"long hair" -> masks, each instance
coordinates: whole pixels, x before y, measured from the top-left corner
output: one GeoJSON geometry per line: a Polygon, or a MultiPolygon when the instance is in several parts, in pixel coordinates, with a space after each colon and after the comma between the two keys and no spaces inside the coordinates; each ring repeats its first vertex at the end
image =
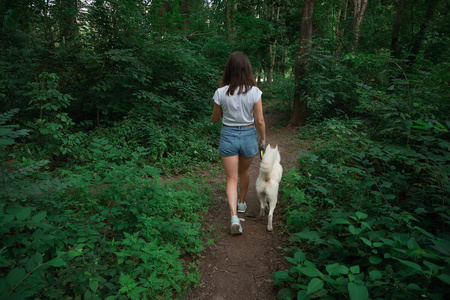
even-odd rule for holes
{"type": "Polygon", "coordinates": [[[224,86],[229,85],[226,95],[233,95],[235,90],[239,88],[237,94],[246,94],[252,87],[257,85],[253,74],[251,64],[247,56],[242,52],[233,52],[229,57],[222,76],[221,85],[224,86]]]}

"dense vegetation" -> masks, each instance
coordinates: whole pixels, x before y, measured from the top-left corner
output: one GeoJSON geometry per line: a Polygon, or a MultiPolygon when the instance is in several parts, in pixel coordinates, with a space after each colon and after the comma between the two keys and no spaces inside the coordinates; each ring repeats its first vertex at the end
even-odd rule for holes
{"type": "Polygon", "coordinates": [[[294,267],[274,273],[275,283],[280,284],[280,298],[339,297],[352,299],[425,297],[444,299],[450,286],[449,189],[449,135],[450,29],[448,0],[419,1],[393,0],[316,1],[310,52],[302,54],[306,74],[294,79],[294,66],[298,60],[301,10],[314,1],[213,1],[57,0],[0,0],[0,145],[1,177],[0,206],[0,298],[5,299],[42,298],[128,299],[181,297],[198,281],[198,269],[185,258],[197,255],[210,239],[201,226],[210,195],[202,179],[189,176],[176,182],[166,178],[173,174],[187,174],[217,161],[218,125],[210,124],[211,97],[228,55],[237,49],[248,53],[269,107],[286,114],[286,125],[291,118],[295,90],[308,104],[308,122],[299,138],[309,143],[308,153],[300,153],[298,167],[287,174],[282,181],[286,221],[292,243],[287,258],[294,267]]]}
{"type": "Polygon", "coordinates": [[[283,192],[287,229],[291,234],[291,255],[286,258],[294,264],[290,270],[280,270],[274,274],[276,282],[286,287],[280,291],[283,298],[334,297],[349,297],[353,299],[381,298],[396,299],[427,297],[434,299],[442,299],[449,295],[450,250],[448,194],[450,190],[448,124],[444,111],[449,109],[443,97],[449,96],[448,86],[439,79],[440,70],[431,70],[389,83],[389,78],[383,74],[393,64],[390,57],[360,55],[342,63],[357,71],[342,84],[356,84],[351,98],[357,100],[352,111],[355,115],[340,118],[332,117],[304,127],[299,138],[309,143],[308,153],[300,153],[298,167],[284,177],[283,192]],[[364,82],[360,62],[370,65],[370,74],[378,74],[380,82],[364,82]]]}

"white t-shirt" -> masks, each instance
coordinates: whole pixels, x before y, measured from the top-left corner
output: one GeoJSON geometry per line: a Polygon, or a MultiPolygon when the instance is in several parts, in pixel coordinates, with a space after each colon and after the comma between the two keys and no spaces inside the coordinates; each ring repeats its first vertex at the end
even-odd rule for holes
{"type": "Polygon", "coordinates": [[[235,89],[234,95],[226,95],[229,87],[227,85],[216,90],[216,91],[213,97],[214,102],[219,105],[222,109],[223,114],[222,123],[229,126],[244,126],[249,125],[254,123],[254,119],[253,108],[255,103],[261,98],[262,92],[258,87],[254,86],[245,94],[237,94],[239,88],[235,89]]]}

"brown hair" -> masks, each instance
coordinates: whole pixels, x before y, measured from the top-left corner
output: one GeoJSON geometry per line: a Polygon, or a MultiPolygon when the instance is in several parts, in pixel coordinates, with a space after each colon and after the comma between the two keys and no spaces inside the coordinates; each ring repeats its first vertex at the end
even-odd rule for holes
{"type": "Polygon", "coordinates": [[[229,85],[226,95],[233,95],[235,90],[239,88],[237,94],[245,94],[250,90],[252,86],[256,86],[256,82],[253,74],[251,65],[249,60],[245,53],[241,52],[233,52],[229,57],[223,73],[221,84],[222,86],[229,85]]]}

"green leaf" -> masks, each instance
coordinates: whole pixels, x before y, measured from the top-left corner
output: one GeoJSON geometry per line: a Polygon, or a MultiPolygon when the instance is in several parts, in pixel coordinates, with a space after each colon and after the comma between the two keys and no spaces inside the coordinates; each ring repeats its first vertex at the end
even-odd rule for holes
{"type": "Polygon", "coordinates": [[[350,267],[350,272],[354,274],[358,274],[360,273],[360,269],[359,265],[354,266],[350,267]]]}
{"type": "Polygon", "coordinates": [[[290,278],[289,272],[285,271],[277,271],[273,273],[272,276],[276,278],[281,280],[285,280],[290,278]]]}
{"type": "Polygon", "coordinates": [[[392,246],[395,244],[395,241],[390,239],[382,238],[381,239],[383,242],[384,243],[387,245],[392,246]]]}
{"type": "Polygon", "coordinates": [[[346,266],[336,263],[334,264],[328,265],[327,264],[326,269],[330,276],[334,276],[344,274],[348,274],[349,269],[346,266]]]}
{"type": "Polygon", "coordinates": [[[360,228],[355,228],[355,226],[351,225],[348,227],[351,234],[356,235],[357,235],[362,232],[362,229],[360,228]]]}
{"type": "Polygon", "coordinates": [[[376,270],[372,271],[370,271],[369,274],[370,278],[374,280],[381,279],[382,277],[382,273],[380,271],[376,270]]]}
{"type": "Polygon", "coordinates": [[[369,262],[374,265],[378,264],[382,262],[382,259],[378,257],[372,256],[370,257],[369,258],[369,262]]]}
{"type": "Polygon", "coordinates": [[[371,241],[366,238],[362,237],[359,238],[367,245],[367,246],[372,247],[372,245],[371,241]]]}
{"type": "Polygon", "coordinates": [[[9,145],[13,145],[15,143],[14,139],[10,138],[6,138],[2,137],[1,139],[0,137],[0,146],[9,145]]]}
{"type": "Polygon", "coordinates": [[[322,186],[318,186],[317,189],[318,190],[324,194],[325,196],[328,192],[327,189],[326,189],[322,186]]]}
{"type": "Polygon", "coordinates": [[[370,230],[372,230],[371,226],[366,222],[362,221],[364,222],[361,222],[361,229],[363,226],[369,229],[370,230]]]}
{"type": "Polygon", "coordinates": [[[356,212],[356,216],[360,219],[365,219],[369,216],[365,213],[361,212],[357,211],[359,212],[356,212]]]}
{"type": "Polygon", "coordinates": [[[6,278],[7,283],[11,286],[15,286],[16,285],[26,276],[26,272],[25,269],[21,268],[13,268],[8,274],[6,278]]]}
{"type": "Polygon", "coordinates": [[[305,275],[310,277],[314,277],[321,276],[322,274],[317,268],[311,267],[303,267],[299,268],[299,271],[305,275]]]}
{"type": "Polygon", "coordinates": [[[58,267],[65,266],[66,264],[66,263],[61,257],[57,257],[53,259],[45,263],[45,264],[49,266],[58,267]]]}
{"type": "Polygon", "coordinates": [[[71,259],[75,257],[83,255],[82,250],[83,249],[77,249],[75,250],[71,250],[67,252],[68,258],[71,259]]]}
{"type": "Polygon", "coordinates": [[[31,272],[36,268],[42,264],[43,260],[43,255],[38,252],[37,252],[29,259],[26,265],[26,271],[31,272]]]}
{"type": "Polygon", "coordinates": [[[315,231],[301,231],[303,232],[295,233],[295,235],[301,238],[307,239],[310,240],[316,240],[320,239],[320,238],[319,234],[315,231]]]}
{"type": "Polygon", "coordinates": [[[350,223],[351,222],[347,219],[343,218],[336,218],[338,219],[334,219],[332,222],[332,224],[344,224],[349,225],[350,223]]]}
{"type": "Polygon", "coordinates": [[[369,298],[369,294],[367,288],[363,285],[359,285],[352,282],[351,281],[348,285],[349,295],[350,295],[350,299],[355,300],[364,300],[369,298]]]}
{"type": "Polygon", "coordinates": [[[32,217],[31,222],[34,223],[38,223],[45,219],[45,218],[47,214],[47,212],[45,211],[41,212],[40,212],[32,217]]]}
{"type": "Polygon", "coordinates": [[[417,284],[411,283],[409,285],[408,283],[407,289],[410,290],[418,290],[418,291],[422,290],[417,284]]]}
{"type": "Polygon", "coordinates": [[[450,276],[446,274],[440,274],[442,275],[438,275],[437,278],[438,278],[442,281],[448,285],[450,285],[450,276]]]}
{"type": "Polygon", "coordinates": [[[419,271],[422,272],[422,270],[421,266],[416,263],[409,261],[396,258],[395,259],[399,261],[403,264],[414,269],[419,271]]]}
{"type": "Polygon", "coordinates": [[[20,209],[16,212],[16,218],[19,220],[24,220],[30,216],[31,212],[31,208],[29,207],[25,207],[20,209]]]}
{"type": "Polygon", "coordinates": [[[294,254],[294,257],[297,262],[301,262],[305,260],[306,258],[305,254],[300,250],[298,251],[294,254]]]}
{"type": "Polygon", "coordinates": [[[91,290],[95,293],[97,291],[99,283],[97,280],[90,280],[89,282],[89,286],[91,290]]]}
{"type": "Polygon", "coordinates": [[[310,294],[315,292],[323,288],[324,284],[324,283],[321,279],[315,278],[313,278],[308,285],[307,290],[307,294],[310,294]]]}
{"type": "Polygon", "coordinates": [[[289,257],[284,257],[286,260],[295,265],[298,264],[297,260],[293,258],[289,257]]]}
{"type": "Polygon", "coordinates": [[[96,149],[89,149],[94,153],[98,154],[102,154],[104,153],[100,150],[96,149]]]}
{"type": "Polygon", "coordinates": [[[441,267],[437,265],[427,261],[423,261],[424,265],[426,265],[430,270],[431,271],[435,271],[440,269],[444,269],[444,267],[441,267]]]}
{"type": "Polygon", "coordinates": [[[407,244],[408,249],[416,249],[420,248],[419,244],[416,242],[414,238],[410,238],[407,244]]]}
{"type": "Polygon", "coordinates": [[[335,239],[330,239],[326,242],[328,242],[328,244],[333,245],[339,248],[343,248],[342,244],[337,240],[335,239]]]}
{"type": "MultiPolygon", "coordinates": [[[[297,295],[297,299],[300,300],[306,299],[310,299],[310,297],[308,297],[306,291],[304,290],[300,290],[297,295]]],[[[282,299],[287,299],[285,298],[279,298],[282,299]]]]}

